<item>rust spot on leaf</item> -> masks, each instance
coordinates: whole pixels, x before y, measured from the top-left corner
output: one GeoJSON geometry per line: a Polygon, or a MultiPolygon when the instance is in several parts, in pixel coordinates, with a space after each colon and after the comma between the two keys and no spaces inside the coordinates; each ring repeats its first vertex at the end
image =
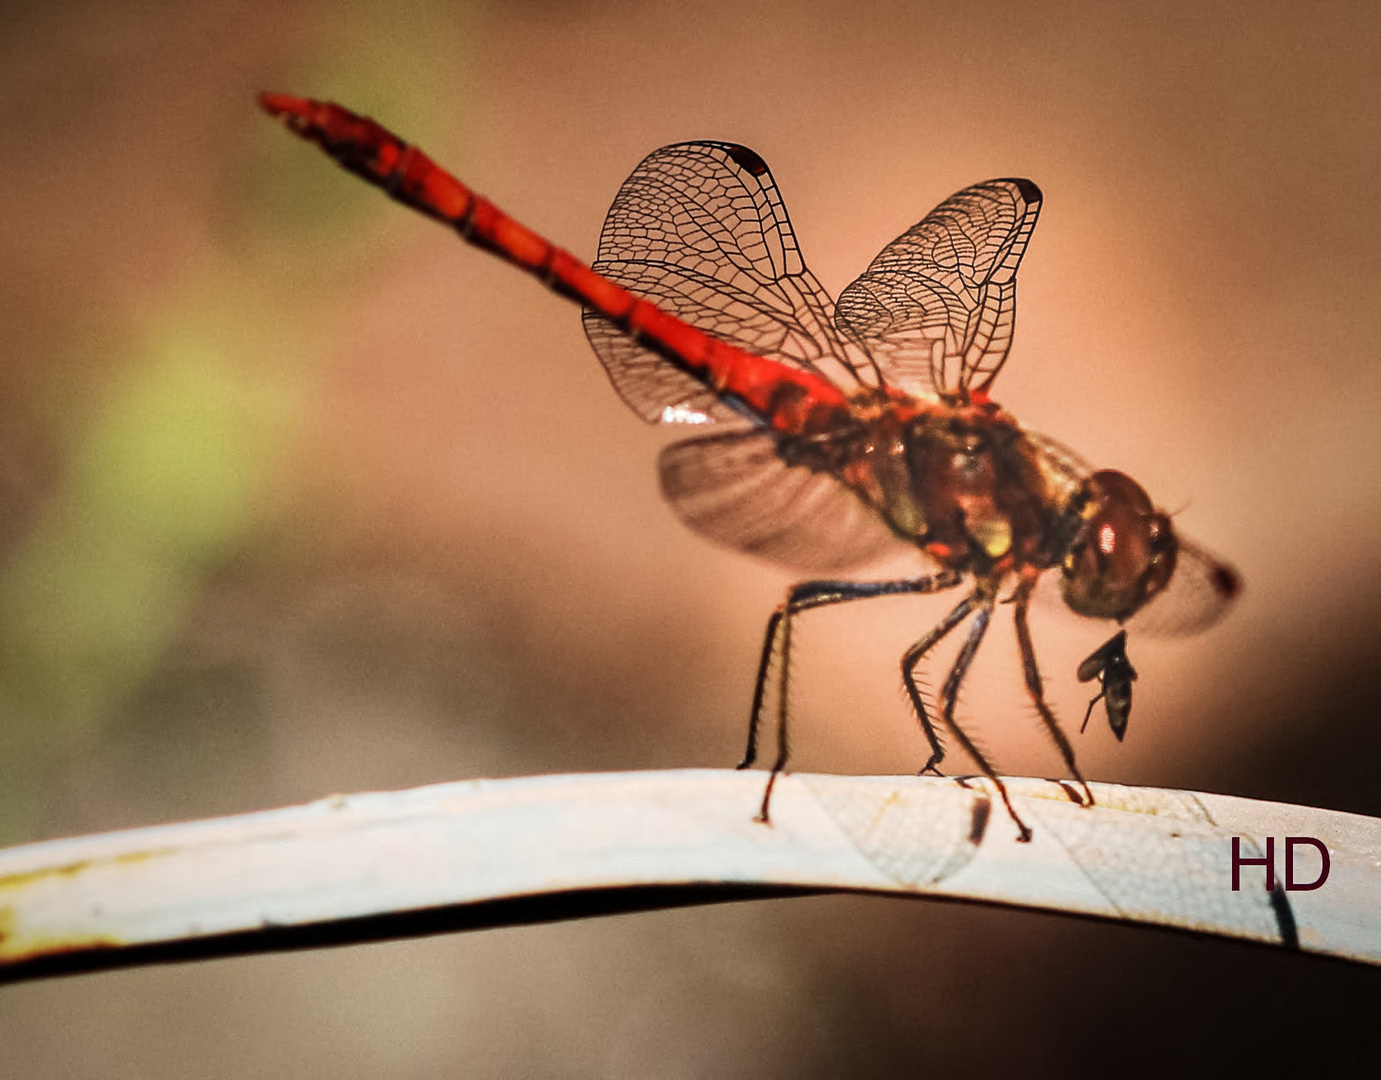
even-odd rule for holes
{"type": "Polygon", "coordinates": [[[172,853],[177,849],[166,848],[123,853],[109,858],[82,860],[67,864],[7,875],[0,877],[0,891],[22,889],[47,880],[74,877],[95,868],[112,865],[119,866],[136,865],[160,856],[172,853]]]}

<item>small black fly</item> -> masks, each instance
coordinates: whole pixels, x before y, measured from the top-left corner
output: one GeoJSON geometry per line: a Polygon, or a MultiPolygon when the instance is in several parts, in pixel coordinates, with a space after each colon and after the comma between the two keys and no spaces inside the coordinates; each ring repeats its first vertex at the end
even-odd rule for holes
{"type": "Polygon", "coordinates": [[[1085,731],[1094,706],[1100,700],[1104,700],[1110,727],[1119,742],[1123,740],[1128,722],[1132,701],[1132,682],[1138,677],[1126,654],[1126,630],[1121,630],[1082,662],[1076,672],[1079,682],[1087,682],[1097,678],[1101,685],[1100,693],[1091,700],[1080,731],[1085,731]]]}

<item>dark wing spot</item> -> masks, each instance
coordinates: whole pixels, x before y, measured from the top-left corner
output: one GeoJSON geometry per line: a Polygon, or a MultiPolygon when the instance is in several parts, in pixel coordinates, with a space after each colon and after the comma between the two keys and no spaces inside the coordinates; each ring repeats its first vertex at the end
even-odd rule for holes
{"type": "Polygon", "coordinates": [[[1212,585],[1226,599],[1234,598],[1241,590],[1242,584],[1240,576],[1229,567],[1220,564],[1214,568],[1212,575],[1212,585]]]}
{"type": "Polygon", "coordinates": [[[737,144],[726,144],[726,152],[734,161],[754,176],[760,176],[768,173],[768,166],[760,156],[747,147],[737,144]]]}
{"type": "Polygon", "coordinates": [[[1028,203],[1037,203],[1043,201],[1043,194],[1040,188],[1032,181],[1025,178],[1009,177],[1003,181],[1016,185],[1023,199],[1028,203]]]}

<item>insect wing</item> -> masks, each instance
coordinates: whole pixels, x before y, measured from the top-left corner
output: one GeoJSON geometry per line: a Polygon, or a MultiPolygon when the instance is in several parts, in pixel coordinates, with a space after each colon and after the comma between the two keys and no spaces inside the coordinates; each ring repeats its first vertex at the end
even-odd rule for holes
{"type": "Polygon", "coordinates": [[[722,544],[810,574],[838,573],[899,555],[920,556],[917,548],[892,534],[878,514],[832,475],[789,464],[781,457],[776,438],[769,432],[752,430],[709,434],[671,444],[662,453],[659,464],[663,493],[685,524],[703,536],[722,544]]]}
{"type": "MultiPolygon", "coordinates": [[[[846,358],[849,349],[832,327],[833,302],[805,266],[781,197],[766,163],[749,148],[726,142],[692,142],[663,147],[642,161],[619,191],[605,221],[593,270],[706,333],[739,347],[831,378],[838,370],[821,373],[820,362],[838,362],[846,376],[853,368],[846,358]]],[[[722,420],[737,415],[715,393],[597,314],[585,310],[585,332],[619,394],[631,408],[649,422],[722,420]]]]}
{"type": "Polygon", "coordinates": [[[1014,329],[1016,297],[1015,275],[1039,214],[1042,196],[1037,185],[1026,179],[995,179],[971,186],[950,197],[916,225],[884,248],[865,272],[842,292],[834,319],[841,332],[864,347],[889,381],[913,393],[929,388],[942,393],[988,389],[1006,360],[1014,329]]]}
{"type": "Polygon", "coordinates": [[[1092,466],[1073,450],[1051,437],[1027,430],[1023,432],[1023,438],[1039,451],[1039,463],[1041,471],[1049,487],[1049,494],[1062,504],[1075,493],[1082,483],[1094,470],[1092,466]]]}
{"type": "MultiPolygon", "coordinates": [[[[1195,634],[1209,628],[1223,616],[1241,590],[1241,578],[1235,569],[1200,546],[1179,535],[1176,567],[1164,590],[1126,621],[1127,627],[1151,636],[1182,636],[1195,634]]],[[[1025,430],[1024,437],[1040,451],[1041,468],[1053,496],[1061,500],[1071,495],[1094,469],[1076,453],[1052,437],[1025,430]]],[[[1064,606],[1058,587],[1059,573],[1043,575],[1034,595],[1046,607],[1064,606]]],[[[1079,677],[1082,682],[1095,676],[1082,673],[1115,642],[1115,638],[1081,665],[1079,677]]]]}
{"type": "Polygon", "coordinates": [[[1101,677],[1117,662],[1125,662],[1126,630],[1121,630],[1082,662],[1077,669],[1077,679],[1081,682],[1087,682],[1101,677]]]}
{"type": "Polygon", "coordinates": [[[1223,616],[1241,591],[1241,577],[1231,566],[1194,544],[1180,537],[1174,572],[1164,590],[1126,621],[1128,628],[1138,633],[1156,636],[1181,636],[1194,634],[1207,629],[1223,616]]]}

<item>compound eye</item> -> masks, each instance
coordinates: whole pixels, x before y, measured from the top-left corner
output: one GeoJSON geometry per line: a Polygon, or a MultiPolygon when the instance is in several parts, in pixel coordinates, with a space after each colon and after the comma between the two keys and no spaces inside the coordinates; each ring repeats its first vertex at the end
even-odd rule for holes
{"type": "Polygon", "coordinates": [[[1156,510],[1143,489],[1123,473],[1107,470],[1095,473],[1085,481],[1082,523],[1065,559],[1062,591],[1066,602],[1075,612],[1094,617],[1125,620],[1163,588],[1173,573],[1177,544],[1169,517],[1156,510]]]}

